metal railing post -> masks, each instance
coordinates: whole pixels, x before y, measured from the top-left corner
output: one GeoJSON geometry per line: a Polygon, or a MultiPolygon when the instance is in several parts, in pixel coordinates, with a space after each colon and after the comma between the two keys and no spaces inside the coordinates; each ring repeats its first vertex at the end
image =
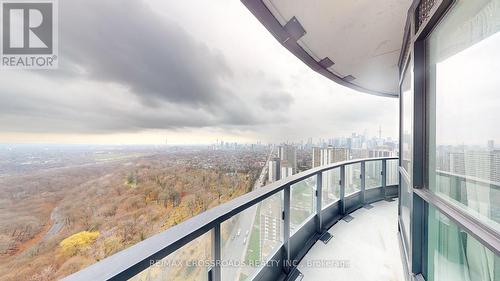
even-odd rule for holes
{"type": "Polygon", "coordinates": [[[387,198],[387,175],[387,162],[384,158],[384,160],[382,160],[382,169],[381,173],[382,177],[382,188],[384,196],[384,198],[387,198]]]}
{"type": "Polygon", "coordinates": [[[450,179],[450,183],[453,184],[451,189],[453,193],[450,195],[454,196],[451,198],[457,198],[455,199],[459,201],[457,202],[463,202],[461,201],[462,199],[462,189],[461,187],[462,179],[458,177],[453,177],[450,179]]]}
{"type": "Polygon", "coordinates": [[[322,233],[322,191],[323,193],[322,186],[322,172],[319,172],[316,176],[316,206],[317,226],[317,233],[322,233]]]}
{"type": "Polygon", "coordinates": [[[209,275],[209,280],[216,281],[221,281],[221,245],[222,247],[221,238],[221,226],[219,222],[213,229],[211,234],[211,246],[212,258],[214,262],[213,266],[209,272],[210,276],[209,275]]]}
{"type": "Polygon", "coordinates": [[[345,165],[342,165],[340,168],[340,212],[342,216],[345,214],[345,173],[345,165]]]}
{"type": "Polygon", "coordinates": [[[360,199],[362,207],[365,203],[365,198],[366,180],[366,163],[367,162],[363,161],[361,163],[361,175],[360,173],[361,188],[360,186],[361,191],[360,195],[361,197],[360,199]]]}
{"type": "Polygon", "coordinates": [[[291,257],[290,248],[291,250],[290,243],[290,215],[291,191],[291,187],[292,186],[288,185],[284,187],[283,216],[283,225],[284,223],[283,232],[284,250],[285,250],[283,259],[284,265],[283,263],[283,268],[286,273],[289,273],[291,263],[290,259],[291,257]]]}

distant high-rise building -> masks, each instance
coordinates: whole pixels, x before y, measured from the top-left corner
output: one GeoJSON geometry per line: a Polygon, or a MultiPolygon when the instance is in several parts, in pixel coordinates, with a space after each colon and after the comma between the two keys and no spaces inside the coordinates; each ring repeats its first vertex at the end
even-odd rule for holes
{"type": "Polygon", "coordinates": [[[449,172],[461,175],[477,178],[483,180],[496,182],[500,182],[500,150],[485,151],[475,150],[468,150],[461,152],[448,152],[449,157],[445,158],[449,162],[444,164],[440,163],[442,168],[449,168],[449,172]]]}
{"type": "Polygon", "coordinates": [[[368,149],[362,148],[360,149],[351,149],[351,159],[357,159],[374,158],[387,157],[391,157],[395,155],[395,153],[392,149],[388,148],[372,149],[368,149]]]}
{"type": "Polygon", "coordinates": [[[286,144],[284,145],[279,146],[279,157],[282,161],[282,168],[284,165],[284,160],[286,163],[287,167],[291,167],[292,169],[292,174],[296,173],[297,171],[297,155],[296,146],[286,144]]]}
{"type": "Polygon", "coordinates": [[[360,148],[358,149],[351,149],[350,153],[351,159],[362,159],[369,158],[369,151],[368,149],[364,149],[360,148]]]}
{"type": "Polygon", "coordinates": [[[368,157],[371,158],[389,157],[395,156],[393,155],[393,151],[384,149],[375,149],[373,150],[369,150],[368,153],[368,157]]]}
{"type": "Polygon", "coordinates": [[[495,149],[494,140],[488,140],[488,150],[492,151],[493,150],[495,149]]]}
{"type": "Polygon", "coordinates": [[[349,160],[349,149],[345,148],[339,148],[330,146],[328,147],[320,150],[320,164],[321,166],[330,164],[338,162],[345,161],[349,160]]]}
{"type": "Polygon", "coordinates": [[[281,179],[287,178],[288,177],[294,174],[294,170],[292,166],[286,161],[281,161],[281,170],[280,175],[281,179]]]}
{"type": "Polygon", "coordinates": [[[352,149],[352,138],[347,138],[346,141],[346,147],[350,149],[351,147],[352,149]]]}
{"type": "MultiPolygon", "coordinates": [[[[337,162],[346,161],[350,159],[349,153],[349,149],[345,148],[341,148],[330,146],[326,148],[313,148],[313,167],[322,166],[332,164],[337,162]]],[[[330,172],[325,174],[323,178],[322,185],[324,190],[332,187],[339,182],[335,178],[335,174],[332,172],[330,172]]]]}
{"type": "Polygon", "coordinates": [[[491,181],[493,181],[497,183],[500,183],[500,150],[494,150],[490,152],[491,154],[491,168],[490,177],[491,181]]]}
{"type": "Polygon", "coordinates": [[[270,160],[268,164],[268,178],[269,182],[273,182],[278,180],[282,177],[280,177],[281,171],[280,162],[281,162],[279,158],[275,158],[271,160],[270,160]]]}
{"type": "Polygon", "coordinates": [[[318,167],[321,166],[321,152],[322,148],[318,147],[313,147],[312,158],[312,168],[318,167]]]}

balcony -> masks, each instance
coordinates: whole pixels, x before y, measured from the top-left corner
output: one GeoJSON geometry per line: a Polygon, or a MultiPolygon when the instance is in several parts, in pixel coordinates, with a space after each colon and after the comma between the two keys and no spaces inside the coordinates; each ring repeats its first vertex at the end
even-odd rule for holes
{"type": "Polygon", "coordinates": [[[292,280],[303,275],[304,280],[318,280],[319,276],[351,276],[352,280],[364,280],[357,277],[364,274],[368,281],[371,268],[377,264],[377,259],[370,263],[365,262],[366,256],[376,257],[378,252],[388,259],[382,274],[401,274],[402,268],[399,254],[394,256],[395,249],[399,249],[397,230],[397,203],[392,199],[398,197],[398,158],[375,158],[341,162],[312,169],[275,182],[205,212],[65,278],[64,280],[287,280],[292,280]],[[333,273],[321,269],[321,265],[309,266],[311,261],[331,263],[329,269],[347,268],[333,273]],[[364,249],[367,242],[373,246],[364,249]],[[354,245],[353,249],[345,245],[354,245]]]}
{"type": "Polygon", "coordinates": [[[344,162],[312,169],[266,186],[206,212],[66,278],[66,280],[320,280],[400,280],[402,274],[406,280],[497,281],[500,275],[499,151],[495,143],[499,138],[497,127],[498,81],[492,74],[499,72],[500,16],[500,1],[435,0],[395,1],[315,1],[313,5],[302,1],[262,0],[241,0],[248,9],[283,47],[316,72],[337,83],[361,92],[399,99],[400,160],[393,158],[368,159],[344,162]],[[327,269],[314,263],[333,261],[327,269]],[[385,202],[397,197],[399,206],[396,219],[396,202],[385,202]]]}

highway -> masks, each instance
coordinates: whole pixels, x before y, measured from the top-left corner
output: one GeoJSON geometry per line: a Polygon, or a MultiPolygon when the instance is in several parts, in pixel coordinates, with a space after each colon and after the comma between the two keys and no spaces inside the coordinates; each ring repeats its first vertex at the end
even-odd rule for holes
{"type": "MultiPolygon", "coordinates": [[[[253,206],[238,215],[230,235],[229,241],[224,241],[226,242],[223,246],[222,253],[222,257],[225,262],[234,263],[244,263],[248,245],[257,210],[257,206],[253,206]]],[[[222,275],[224,280],[239,280],[239,276],[243,268],[239,266],[234,266],[230,264],[222,267],[222,275]]],[[[273,154],[273,148],[270,152],[264,167],[262,169],[260,174],[254,185],[253,190],[256,190],[264,185],[268,169],[268,164],[273,154]]],[[[246,272],[251,271],[251,268],[243,271],[246,272]]]]}

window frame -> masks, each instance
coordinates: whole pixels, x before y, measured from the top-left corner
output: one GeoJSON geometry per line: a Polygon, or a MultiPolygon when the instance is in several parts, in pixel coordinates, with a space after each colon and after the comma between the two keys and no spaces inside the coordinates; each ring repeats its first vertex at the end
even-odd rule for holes
{"type": "Polygon", "coordinates": [[[411,198],[410,211],[410,237],[406,238],[401,229],[401,191],[399,197],[398,218],[400,237],[405,268],[405,272],[410,275],[419,276],[423,281],[427,272],[427,243],[429,206],[432,206],[498,256],[500,256],[500,235],[482,222],[430,191],[428,170],[429,164],[429,131],[430,125],[427,112],[429,108],[427,103],[428,95],[426,88],[426,79],[427,75],[425,47],[426,40],[450,9],[452,9],[457,0],[435,0],[434,4],[428,13],[426,19],[418,26],[418,10],[420,3],[429,0],[414,0],[408,14],[399,65],[400,71],[399,89],[400,93],[399,106],[400,131],[399,144],[400,157],[398,170],[400,187],[404,179],[408,184],[408,176],[402,167],[402,109],[401,88],[404,77],[409,67],[413,67],[413,101],[414,105],[413,116],[413,166],[411,180],[409,186],[411,198]]]}

